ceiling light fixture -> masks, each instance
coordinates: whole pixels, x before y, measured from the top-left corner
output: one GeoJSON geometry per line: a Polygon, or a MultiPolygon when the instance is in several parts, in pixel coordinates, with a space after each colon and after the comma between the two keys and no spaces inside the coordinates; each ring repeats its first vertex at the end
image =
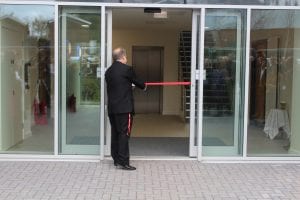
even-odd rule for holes
{"type": "Polygon", "coordinates": [[[90,25],[86,24],[82,24],[81,26],[85,28],[89,28],[90,25]]]}
{"type": "Polygon", "coordinates": [[[163,10],[159,13],[154,13],[153,16],[155,18],[161,19],[165,19],[168,18],[167,11],[165,10],[163,10]]]}

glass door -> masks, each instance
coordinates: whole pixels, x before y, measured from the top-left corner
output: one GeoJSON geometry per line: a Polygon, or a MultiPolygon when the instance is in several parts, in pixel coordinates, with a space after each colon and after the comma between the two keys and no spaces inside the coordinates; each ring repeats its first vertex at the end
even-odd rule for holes
{"type": "Polygon", "coordinates": [[[241,88],[243,88],[243,77],[242,79],[244,64],[244,42],[245,33],[242,22],[246,19],[244,10],[222,9],[207,9],[205,14],[204,47],[204,57],[202,61],[204,73],[201,87],[203,88],[202,107],[202,156],[236,156],[241,154],[241,149],[242,139],[241,135],[242,131],[243,115],[242,95],[241,88]]]}
{"type": "Polygon", "coordinates": [[[101,8],[97,7],[90,8],[88,7],[61,7],[60,12],[60,85],[60,154],[76,154],[99,155],[100,151],[100,128],[102,124],[100,119],[101,113],[101,50],[100,46],[101,36],[101,8]]]}

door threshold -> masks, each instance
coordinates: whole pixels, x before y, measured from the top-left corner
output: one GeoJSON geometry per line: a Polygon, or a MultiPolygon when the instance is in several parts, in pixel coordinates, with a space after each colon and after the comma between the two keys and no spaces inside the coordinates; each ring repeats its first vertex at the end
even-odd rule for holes
{"type": "Polygon", "coordinates": [[[132,155],[131,160],[169,160],[173,161],[182,160],[188,160],[192,161],[193,160],[197,160],[197,158],[188,157],[182,156],[133,156],[132,155]]]}
{"type": "MultiPolygon", "coordinates": [[[[180,156],[132,156],[131,155],[130,160],[175,160],[173,161],[182,160],[188,160],[193,161],[191,160],[196,160],[198,159],[194,157],[180,156]]],[[[109,157],[104,158],[110,160],[113,158],[109,157]]]]}

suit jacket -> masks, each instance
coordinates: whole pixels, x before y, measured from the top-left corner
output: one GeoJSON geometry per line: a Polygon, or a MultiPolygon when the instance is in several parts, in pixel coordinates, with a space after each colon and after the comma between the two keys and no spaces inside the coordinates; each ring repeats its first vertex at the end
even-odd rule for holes
{"type": "Polygon", "coordinates": [[[107,70],[105,73],[105,79],[107,84],[108,104],[108,114],[132,113],[134,113],[134,101],[133,97],[132,84],[133,84],[141,89],[143,89],[146,87],[144,82],[142,80],[138,79],[133,69],[133,68],[118,61],[115,61],[107,70]]]}

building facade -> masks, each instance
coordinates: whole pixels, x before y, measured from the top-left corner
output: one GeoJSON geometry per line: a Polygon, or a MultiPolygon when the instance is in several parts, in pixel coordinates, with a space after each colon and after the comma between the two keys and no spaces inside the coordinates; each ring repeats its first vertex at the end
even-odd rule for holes
{"type": "Polygon", "coordinates": [[[0,159],[80,159],[99,160],[110,156],[110,129],[106,108],[106,97],[104,73],[111,63],[111,52],[114,47],[123,46],[127,51],[129,65],[133,66],[137,74],[147,82],[177,82],[177,84],[161,86],[150,86],[146,93],[134,89],[136,114],[134,120],[134,127],[130,142],[132,155],[137,158],[195,158],[199,160],[252,161],[278,160],[283,161],[300,161],[300,89],[296,87],[300,82],[300,13],[299,0],[220,1],[168,0],[164,1],[150,0],[62,1],[32,1],[4,1],[0,5],[0,159]]]}

